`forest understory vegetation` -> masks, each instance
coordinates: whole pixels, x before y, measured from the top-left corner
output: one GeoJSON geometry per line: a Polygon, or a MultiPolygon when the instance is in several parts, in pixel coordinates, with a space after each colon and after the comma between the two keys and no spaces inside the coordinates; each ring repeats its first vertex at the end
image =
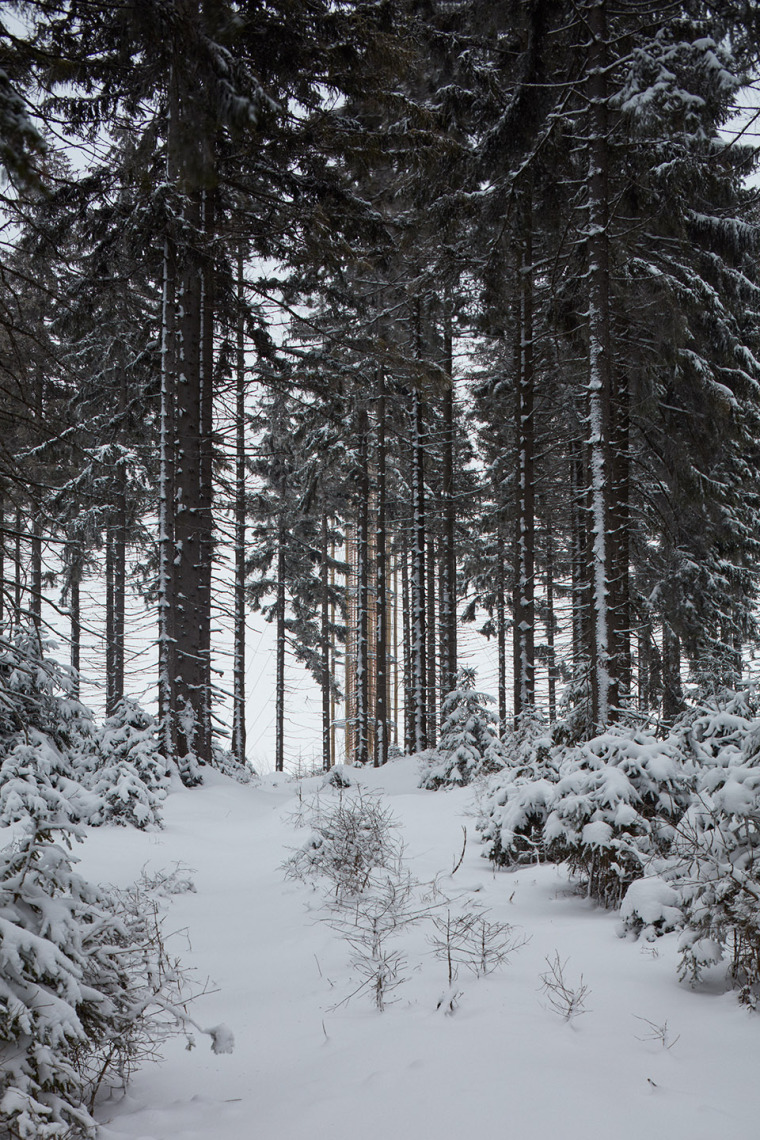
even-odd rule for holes
{"type": "MultiPolygon", "coordinates": [[[[454,1014],[463,972],[481,977],[506,964],[526,936],[458,894],[452,876],[418,882],[390,808],[354,776],[417,755],[425,792],[473,789],[477,834],[494,869],[560,863],[589,901],[619,912],[622,932],[647,944],[677,931],[681,979],[698,983],[721,967],[747,1008],[760,1001],[760,703],[755,662],[760,643],[760,217],[757,192],[760,5],[754,0],[440,2],[316,0],[308,4],[153,0],[132,6],[11,0],[0,17],[0,817],[5,845],[0,856],[0,1134],[22,1140],[91,1134],[98,1092],[121,1082],[172,1033],[189,1033],[192,986],[162,936],[160,900],[180,878],[119,891],[92,885],[75,871],[75,844],[89,829],[119,827],[158,835],[172,782],[199,789],[212,771],[251,783],[254,728],[276,774],[313,755],[326,784],[296,812],[310,837],[285,859],[283,875],[318,891],[318,913],[345,943],[356,988],[381,1010],[396,1000],[410,971],[444,970],[443,1011],[454,1014]]],[[[547,1003],[572,1023],[587,995],[557,952],[542,979],[547,1003]]],[[[228,1029],[209,1030],[215,1051],[232,1047],[228,1029]]]]}

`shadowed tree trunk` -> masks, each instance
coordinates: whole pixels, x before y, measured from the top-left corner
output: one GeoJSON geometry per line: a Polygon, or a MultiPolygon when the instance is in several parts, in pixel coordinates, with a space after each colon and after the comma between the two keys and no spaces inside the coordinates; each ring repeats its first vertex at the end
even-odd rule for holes
{"type": "Polygon", "coordinates": [[[377,533],[376,546],[377,630],[376,653],[376,704],[375,717],[376,725],[375,766],[387,763],[389,738],[388,694],[389,690],[388,665],[389,660],[388,643],[389,616],[388,611],[387,520],[386,453],[386,387],[383,369],[378,372],[377,434],[377,533]]]}
{"type": "Polygon", "coordinates": [[[246,615],[245,585],[246,581],[245,552],[246,530],[246,507],[245,364],[243,252],[241,248],[238,253],[237,275],[238,311],[236,334],[235,410],[236,447],[235,460],[235,532],[234,537],[235,557],[233,678],[233,716],[231,740],[232,754],[239,765],[245,765],[246,748],[245,701],[246,615]]]}

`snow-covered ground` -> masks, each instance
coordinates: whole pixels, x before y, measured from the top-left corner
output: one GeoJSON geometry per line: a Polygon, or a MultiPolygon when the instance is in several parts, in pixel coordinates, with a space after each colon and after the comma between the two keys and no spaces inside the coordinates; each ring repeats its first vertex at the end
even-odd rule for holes
{"type": "Polygon", "coordinates": [[[415,1140],[460,1140],[463,1136],[638,1140],[745,1140],[760,1135],[760,1020],[719,987],[695,992],[677,981],[675,937],[669,935],[654,946],[619,938],[617,918],[576,896],[562,871],[547,866],[493,874],[476,843],[471,791],[418,791],[416,761],[404,759],[354,777],[382,794],[400,823],[410,870],[421,881],[433,880],[453,899],[452,913],[478,904],[490,908],[490,920],[513,924],[530,940],[500,970],[481,978],[460,970],[453,1016],[436,1007],[447,991],[446,964],[432,954],[429,923],[403,930],[393,946],[406,955],[405,982],[394,992],[395,1003],[379,1013],[365,993],[339,1004],[357,985],[345,939],[324,921],[321,892],[285,878],[280,864],[305,837],[292,826],[298,794],[308,799],[320,786],[320,777],[297,783],[269,775],[261,785],[241,786],[212,771],[199,790],[175,789],[165,804],[165,830],[147,835],[124,827],[95,829],[80,850],[82,872],[89,878],[121,885],[148,871],[189,865],[196,890],[173,897],[167,924],[174,948],[213,991],[194,1003],[193,1016],[201,1025],[229,1024],[237,1042],[232,1055],[213,1055],[204,1037],[190,1053],[179,1040],[169,1045],[164,1061],[139,1072],[126,1096],[100,1106],[104,1140],[415,1140]],[[588,985],[586,1012],[568,1023],[549,1008],[539,980],[556,952],[566,962],[567,981],[588,985]],[[462,824],[470,835],[463,862],[451,878],[462,844],[462,824]]]}

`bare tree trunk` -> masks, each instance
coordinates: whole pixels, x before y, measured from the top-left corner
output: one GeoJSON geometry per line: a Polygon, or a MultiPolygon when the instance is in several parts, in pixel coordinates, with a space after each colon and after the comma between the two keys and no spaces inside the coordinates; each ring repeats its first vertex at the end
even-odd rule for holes
{"type": "MultiPolygon", "coordinates": [[[[123,462],[120,462],[115,481],[115,502],[108,537],[110,560],[110,605],[112,610],[110,619],[109,658],[110,670],[107,674],[106,710],[108,715],[112,715],[124,694],[125,646],[127,507],[126,475],[123,462]]],[[[119,436],[122,443],[125,438],[125,423],[127,408],[127,379],[123,361],[118,378],[119,388],[119,436]]]]}
{"type": "Polygon", "coordinates": [[[386,764],[388,757],[389,729],[388,704],[388,625],[387,542],[386,525],[387,521],[386,454],[386,393],[384,372],[380,369],[378,375],[377,428],[377,527],[376,550],[377,626],[376,655],[376,697],[375,720],[376,727],[375,766],[386,764]]]}
{"type": "Polygon", "coordinates": [[[427,644],[425,592],[426,586],[425,576],[426,532],[424,471],[424,417],[422,401],[419,393],[415,388],[413,402],[412,481],[413,495],[413,537],[411,591],[412,609],[412,697],[414,708],[414,750],[418,752],[427,748],[426,702],[426,682],[427,678],[426,655],[427,644]]]}
{"type": "Polygon", "coordinates": [[[505,598],[506,592],[505,559],[506,555],[503,536],[499,530],[497,541],[496,609],[497,639],[498,699],[499,733],[501,737],[505,732],[507,727],[507,697],[506,668],[507,651],[506,644],[506,609],[505,598]]]}
{"type": "Polygon", "coordinates": [[[114,677],[115,671],[115,557],[113,524],[110,519],[107,525],[105,538],[106,552],[106,620],[105,639],[106,661],[106,681],[105,710],[108,717],[113,716],[115,709],[114,689],[115,685],[114,677]]]}
{"type": "Polygon", "coordinates": [[[369,473],[369,428],[366,408],[362,405],[358,411],[357,420],[358,442],[358,463],[357,480],[358,502],[357,551],[357,636],[355,681],[356,685],[356,695],[355,764],[364,765],[369,761],[369,501],[370,494],[369,473]]]}
{"type": "Polygon", "coordinates": [[[198,760],[202,763],[211,762],[213,746],[211,654],[212,583],[214,548],[213,511],[213,394],[215,298],[216,290],[213,240],[215,221],[215,197],[212,190],[204,189],[201,195],[201,216],[205,247],[201,264],[199,401],[200,407],[200,427],[198,535],[199,564],[198,579],[198,648],[202,686],[200,695],[198,760]]]}
{"type": "Polygon", "coordinates": [[[400,552],[402,595],[401,603],[402,617],[403,667],[404,717],[404,747],[407,754],[414,753],[416,736],[416,710],[414,702],[413,667],[411,629],[411,608],[412,604],[409,565],[408,539],[405,533],[400,552]]]}
{"type": "Polygon", "coordinates": [[[426,704],[427,742],[429,747],[434,747],[437,739],[437,702],[438,698],[436,668],[437,658],[436,635],[436,545],[435,536],[429,529],[427,537],[426,592],[426,614],[427,636],[426,657],[427,661],[426,704]]]}
{"type": "Polygon", "coordinates": [[[518,292],[519,317],[518,322],[519,337],[515,419],[517,442],[518,476],[515,546],[514,641],[514,721],[535,705],[535,538],[534,467],[535,456],[533,319],[532,213],[529,201],[524,208],[522,248],[518,292]]]}
{"type": "MultiPolygon", "coordinates": [[[[206,673],[204,626],[206,600],[201,565],[206,549],[204,539],[204,506],[201,478],[203,437],[201,400],[202,394],[202,270],[196,250],[183,249],[178,327],[179,366],[177,381],[175,462],[175,490],[178,507],[174,519],[174,564],[172,609],[175,615],[175,722],[177,758],[183,780],[189,784],[198,783],[197,762],[211,759],[203,754],[205,725],[206,673]]],[[[199,232],[201,227],[201,192],[186,195],[186,223],[192,231],[199,232]]]]}
{"type": "Polygon", "coordinates": [[[612,674],[615,679],[618,705],[631,695],[632,681],[630,570],[630,397],[627,374],[622,378],[613,374],[615,389],[612,400],[611,455],[610,548],[611,579],[610,584],[610,625],[612,674]]]}
{"type": "MultiPolygon", "coordinates": [[[[29,610],[33,625],[39,639],[41,630],[42,580],[42,527],[40,505],[34,502],[32,509],[30,556],[30,601],[29,610]]],[[[37,371],[35,382],[35,418],[42,433],[43,401],[43,379],[41,371],[37,371]]]]}
{"type": "Polygon", "coordinates": [[[444,311],[444,368],[448,382],[443,393],[443,454],[442,473],[443,517],[443,588],[440,601],[441,617],[441,690],[444,696],[455,689],[457,678],[457,591],[456,568],[455,429],[455,400],[453,368],[451,307],[447,298],[444,311]]]}
{"type": "Polygon", "coordinates": [[[7,537],[6,526],[6,512],[5,508],[6,504],[4,490],[0,485],[0,627],[4,626],[7,605],[6,600],[6,541],[7,537]]]}
{"type": "Polygon", "coordinates": [[[275,771],[284,772],[284,720],[285,698],[285,657],[286,641],[285,618],[285,558],[283,525],[280,521],[278,532],[278,553],[275,613],[276,635],[275,719],[275,771]]]}
{"type": "Polygon", "coordinates": [[[15,511],[14,571],[14,601],[13,605],[14,613],[14,624],[16,631],[20,627],[22,618],[21,612],[23,581],[22,554],[22,536],[23,518],[21,508],[17,503],[15,511]]]}
{"type": "Polygon", "coordinates": [[[70,660],[73,674],[72,681],[72,696],[78,700],[80,696],[81,636],[81,616],[80,595],[81,567],[75,564],[72,568],[69,589],[70,652],[70,660]]]}
{"type": "Polygon", "coordinates": [[[236,439],[235,474],[235,556],[233,679],[233,716],[231,742],[232,755],[240,766],[245,765],[246,753],[245,697],[246,622],[246,601],[245,592],[246,580],[245,553],[246,531],[246,463],[245,408],[246,381],[245,376],[244,297],[244,263],[242,246],[238,252],[237,276],[238,310],[236,337],[236,398],[235,417],[236,439]]]}
{"type": "MultiPolygon", "coordinates": [[[[175,757],[176,741],[174,711],[175,641],[172,602],[174,591],[175,440],[175,409],[177,377],[176,301],[177,259],[174,238],[169,232],[164,237],[161,354],[159,504],[158,563],[158,702],[159,729],[164,753],[167,761],[175,757]]],[[[172,66],[169,84],[167,133],[167,181],[171,186],[177,177],[173,156],[176,146],[174,139],[178,124],[178,89],[175,68],[172,66]]]]}
{"type": "Polygon", "coordinates": [[[332,751],[331,718],[331,672],[330,649],[331,642],[330,625],[330,598],[328,518],[326,512],[322,518],[321,538],[320,593],[321,624],[320,633],[321,667],[322,759],[323,770],[329,771],[334,763],[332,751]]]}
{"type": "Polygon", "coordinates": [[[589,350],[588,419],[590,548],[592,571],[591,609],[591,717],[595,730],[603,729],[614,717],[618,701],[617,678],[612,671],[609,604],[610,582],[610,460],[612,379],[609,251],[607,234],[608,212],[608,110],[606,73],[607,53],[606,0],[594,0],[588,10],[588,24],[591,37],[588,65],[589,134],[588,143],[588,284],[589,288],[588,337],[589,350]]]}
{"type": "Polygon", "coordinates": [[[557,673],[555,639],[556,626],[554,601],[555,581],[554,550],[554,540],[551,513],[547,505],[546,512],[545,536],[546,582],[546,625],[547,647],[548,703],[549,721],[553,724],[556,719],[556,705],[557,673]]]}
{"type": "Polygon", "coordinates": [[[681,650],[679,638],[669,625],[664,621],[663,628],[662,668],[663,707],[663,719],[671,724],[684,710],[684,704],[681,680],[681,650]]]}

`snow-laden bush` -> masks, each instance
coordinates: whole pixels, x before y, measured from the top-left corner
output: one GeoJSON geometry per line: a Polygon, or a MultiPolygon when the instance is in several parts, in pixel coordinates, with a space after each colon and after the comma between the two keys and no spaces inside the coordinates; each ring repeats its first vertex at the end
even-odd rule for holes
{"type": "Polygon", "coordinates": [[[620,912],[624,928],[639,934],[647,940],[652,941],[660,935],[680,928],[683,924],[680,895],[671,883],[657,874],[645,873],[644,877],[637,879],[628,887],[622,902],[620,912]]]}
{"type": "Polygon", "coordinates": [[[92,790],[103,801],[98,815],[92,819],[93,823],[114,822],[118,824],[129,824],[143,829],[149,826],[161,826],[161,807],[167,793],[169,782],[166,762],[162,754],[154,720],[134,699],[124,698],[118,705],[115,711],[94,734],[94,747],[97,760],[91,779],[92,790]]]}
{"type": "Polygon", "coordinates": [[[691,717],[681,730],[685,748],[689,749],[697,765],[696,786],[688,808],[676,827],[668,850],[649,859],[646,879],[629,890],[622,907],[622,916],[629,929],[642,930],[648,937],[680,925],[681,975],[697,981],[706,967],[725,961],[730,982],[739,989],[742,1000],[754,1006],[760,997],[760,718],[754,717],[751,694],[730,694],[691,717]]]}
{"type": "MultiPolygon", "coordinates": [[[[187,1014],[187,979],[178,962],[167,954],[157,903],[148,891],[137,886],[125,891],[93,887],[73,869],[74,859],[70,850],[71,833],[65,828],[30,828],[0,857],[0,1134],[26,1140],[89,1135],[96,1129],[92,1114],[98,1093],[125,1085],[141,1062],[156,1057],[161,1043],[170,1036],[197,1028],[187,1014]]],[[[209,1031],[216,1052],[227,1051],[229,1032],[221,1027],[209,1031]]]]}
{"type": "Polygon", "coordinates": [[[241,765],[235,758],[233,754],[227,749],[214,745],[212,749],[212,756],[211,763],[214,768],[235,781],[242,784],[248,784],[254,781],[258,781],[258,776],[253,767],[246,763],[241,765]]]}
{"type": "Polygon", "coordinates": [[[485,856],[498,865],[515,865],[541,861],[545,856],[543,829],[553,802],[555,784],[558,780],[563,751],[552,746],[551,738],[540,724],[524,721],[516,732],[507,735],[504,744],[507,766],[490,777],[481,800],[479,818],[476,827],[482,836],[485,856]]]}
{"type": "Polygon", "coordinates": [[[494,777],[482,806],[478,827],[485,842],[485,855],[498,863],[507,865],[543,858],[559,862],[567,860],[571,872],[582,880],[589,895],[608,906],[617,905],[630,882],[642,875],[645,862],[652,854],[669,849],[676,825],[686,809],[694,779],[694,766],[677,737],[660,740],[649,734],[623,727],[612,729],[583,744],[565,748],[538,741],[527,763],[511,767],[494,777]]]}
{"type": "Polygon", "coordinates": [[[441,731],[438,745],[429,752],[425,761],[420,786],[432,790],[447,786],[458,786],[469,784],[477,776],[495,771],[503,766],[504,758],[498,735],[498,718],[487,706],[494,698],[475,690],[475,671],[469,668],[459,668],[457,687],[444,698],[441,711],[441,731]]]}
{"type": "MultiPolygon", "coordinates": [[[[166,1036],[195,1027],[187,1012],[186,978],[177,961],[167,955],[155,893],[147,883],[124,892],[93,886],[75,871],[71,843],[83,835],[75,819],[87,814],[69,787],[52,779],[59,754],[45,734],[37,733],[35,743],[17,745],[4,762],[0,801],[0,823],[13,826],[14,841],[0,853],[0,1135],[26,1140],[89,1135],[94,1132],[93,1107],[98,1091],[125,1084],[140,1061],[153,1056],[166,1036]]],[[[230,1032],[221,1027],[209,1031],[215,1050],[225,1052],[230,1032]]]]}
{"type": "Polygon", "coordinates": [[[103,804],[100,798],[74,777],[75,770],[68,756],[59,749],[50,737],[31,727],[25,735],[25,740],[17,739],[0,764],[0,825],[7,825],[30,817],[56,823],[60,822],[71,823],[88,822],[99,815],[103,804]]]}
{"type": "Polygon", "coordinates": [[[92,733],[92,718],[90,713],[73,695],[73,678],[71,670],[57,662],[51,655],[52,643],[44,639],[34,630],[22,630],[8,638],[0,627],[0,760],[20,741],[28,742],[28,732],[33,729],[47,736],[61,752],[71,758],[85,752],[92,733]]]}
{"type": "Polygon", "coordinates": [[[573,749],[562,767],[543,832],[544,842],[550,858],[567,860],[571,872],[582,880],[589,896],[607,906],[618,906],[629,884],[642,875],[648,858],[669,848],[675,829],[688,805],[694,778],[694,768],[674,736],[663,741],[644,732],[614,728],[573,749]]]}

